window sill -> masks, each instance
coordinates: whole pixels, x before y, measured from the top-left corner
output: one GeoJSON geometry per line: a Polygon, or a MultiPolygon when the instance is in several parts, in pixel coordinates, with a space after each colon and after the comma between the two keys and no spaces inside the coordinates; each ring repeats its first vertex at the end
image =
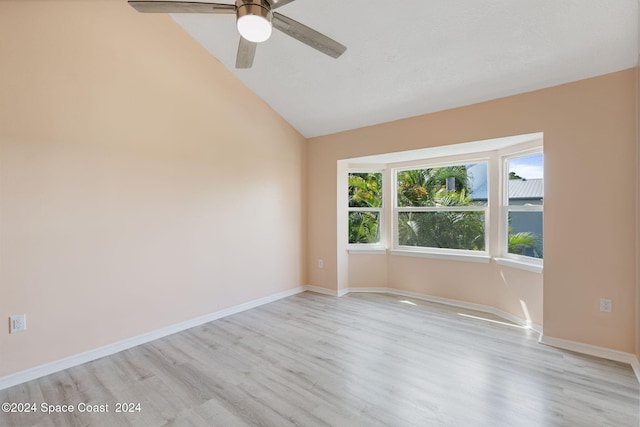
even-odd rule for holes
{"type": "Polygon", "coordinates": [[[536,273],[543,273],[543,265],[538,263],[534,263],[506,258],[495,257],[494,260],[497,264],[514,268],[528,271],[536,273]]]}
{"type": "Polygon", "coordinates": [[[386,248],[382,247],[371,247],[373,246],[365,247],[349,246],[346,251],[350,254],[376,255],[377,254],[386,254],[387,252],[386,248]]]}
{"type": "Polygon", "coordinates": [[[477,254],[463,253],[459,254],[436,252],[395,249],[390,251],[391,255],[402,256],[427,258],[444,260],[455,261],[459,261],[481,263],[489,263],[492,258],[484,254],[477,254]]]}

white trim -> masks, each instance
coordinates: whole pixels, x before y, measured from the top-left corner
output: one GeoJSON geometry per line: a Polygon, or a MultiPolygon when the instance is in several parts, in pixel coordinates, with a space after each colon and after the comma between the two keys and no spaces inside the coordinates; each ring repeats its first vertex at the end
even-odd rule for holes
{"type": "Polygon", "coordinates": [[[365,292],[372,293],[382,293],[413,298],[460,308],[469,309],[495,315],[524,328],[530,329],[542,335],[542,326],[529,321],[507,312],[491,306],[484,305],[457,300],[433,296],[425,294],[389,288],[357,287],[349,287],[347,293],[361,293],[365,292]]]}
{"type": "Polygon", "coordinates": [[[387,164],[387,168],[391,169],[396,177],[398,172],[402,172],[421,169],[429,169],[456,166],[464,166],[476,163],[490,163],[492,149],[487,151],[480,151],[450,156],[444,156],[415,158],[411,160],[403,162],[396,162],[387,164]]]}
{"type": "Polygon", "coordinates": [[[633,358],[633,359],[630,364],[639,382],[640,382],[640,363],[639,359],[632,354],[633,358]]]}
{"type": "Polygon", "coordinates": [[[407,163],[419,159],[427,159],[466,156],[481,153],[499,150],[506,150],[511,147],[518,146],[517,150],[524,146],[529,146],[533,144],[540,145],[543,138],[543,132],[519,135],[483,140],[443,145],[427,148],[358,157],[345,159],[357,167],[363,167],[370,164],[374,167],[381,164],[394,164],[407,163]]]}
{"type": "Polygon", "coordinates": [[[388,288],[366,287],[351,287],[345,290],[337,291],[311,286],[305,286],[306,290],[333,296],[341,296],[350,293],[381,293],[409,297],[426,301],[493,314],[515,324],[532,330],[540,334],[539,343],[550,346],[619,362],[630,364],[639,382],[640,382],[640,362],[634,354],[552,337],[543,335],[543,325],[536,324],[495,307],[423,294],[414,292],[388,288]]]}
{"type": "Polygon", "coordinates": [[[350,254],[358,254],[375,255],[384,254],[388,253],[386,248],[359,248],[351,246],[347,248],[347,252],[350,254]]]}
{"type": "Polygon", "coordinates": [[[420,250],[392,249],[390,251],[391,255],[413,257],[419,257],[455,261],[461,261],[481,263],[489,263],[491,259],[484,251],[479,254],[463,253],[456,253],[434,252],[422,249],[420,250]]]}
{"type": "Polygon", "coordinates": [[[539,343],[557,348],[576,352],[623,363],[630,364],[639,382],[640,380],[640,364],[635,354],[620,351],[583,343],[552,337],[545,335],[541,335],[539,339],[539,343]]]}
{"type": "Polygon", "coordinates": [[[305,286],[304,287],[305,291],[308,291],[321,294],[326,295],[337,297],[340,296],[338,291],[321,287],[311,285],[307,285],[305,286]]]}
{"type": "Polygon", "coordinates": [[[508,210],[508,212],[544,212],[544,206],[542,205],[536,205],[526,204],[524,205],[509,205],[505,206],[508,210]]]}
{"type": "Polygon", "coordinates": [[[351,212],[382,212],[384,208],[382,207],[348,207],[348,211],[351,212]]]}
{"type": "Polygon", "coordinates": [[[367,163],[359,164],[354,164],[348,161],[347,166],[349,170],[349,173],[364,173],[377,172],[381,172],[387,167],[387,163],[381,163],[377,164],[373,163],[371,164],[367,163]]]}
{"type": "Polygon", "coordinates": [[[341,297],[349,293],[348,289],[335,290],[311,285],[304,286],[304,290],[307,291],[321,294],[336,297],[341,297]]]}
{"type": "Polygon", "coordinates": [[[494,257],[493,259],[497,264],[510,267],[528,271],[536,273],[543,273],[543,264],[537,264],[513,259],[498,257],[494,257]]]}
{"type": "MultiPolygon", "coordinates": [[[[539,133],[540,137],[536,140],[529,141],[528,148],[523,148],[523,144],[518,144],[514,149],[514,146],[507,147],[499,150],[499,155],[505,160],[511,160],[517,158],[532,156],[538,154],[544,154],[543,133],[539,133]]],[[[506,176],[508,176],[508,172],[507,170],[506,176]]]]}
{"type": "Polygon", "coordinates": [[[488,204],[482,205],[444,206],[440,207],[432,206],[419,207],[415,206],[401,207],[396,207],[395,209],[398,213],[409,212],[475,212],[482,212],[486,214],[488,210],[488,204]]]}
{"type": "Polygon", "coordinates": [[[126,350],[157,339],[161,338],[234,314],[238,313],[294,295],[304,292],[308,287],[300,286],[295,288],[234,306],[215,312],[129,338],[91,350],[19,372],[0,378],[0,390],[4,389],[85,363],[126,350]]]}
{"type": "Polygon", "coordinates": [[[392,294],[394,290],[389,288],[379,287],[352,287],[348,288],[348,293],[379,293],[392,294]]]}
{"type": "Polygon", "coordinates": [[[523,319],[515,315],[491,306],[483,305],[474,303],[451,299],[433,296],[408,291],[392,290],[398,295],[407,296],[428,301],[447,305],[455,307],[479,311],[495,315],[523,327],[531,329],[539,333],[542,333],[542,326],[535,324],[528,320],[523,319]]]}
{"type": "Polygon", "coordinates": [[[57,372],[126,350],[166,336],[210,322],[230,315],[235,314],[294,295],[307,291],[337,297],[352,293],[382,293],[409,297],[456,307],[470,309],[496,315],[512,322],[520,326],[529,328],[541,334],[539,342],[546,345],[630,364],[640,382],[640,364],[635,355],[628,353],[551,337],[542,335],[542,326],[520,318],[512,314],[494,307],[407,291],[388,288],[360,288],[354,287],[338,291],[311,285],[306,285],[254,300],[163,328],[159,329],[85,352],[32,368],[0,378],[0,390],[4,389],[57,372]]]}
{"type": "Polygon", "coordinates": [[[495,315],[525,328],[528,328],[540,334],[538,342],[545,345],[589,355],[629,364],[632,368],[639,382],[640,382],[640,363],[638,359],[634,354],[557,338],[547,336],[543,335],[543,329],[542,325],[536,324],[512,314],[494,307],[452,299],[437,297],[419,293],[389,288],[376,288],[368,287],[366,288],[348,288],[347,293],[360,293],[364,292],[375,293],[382,293],[409,297],[456,307],[479,311],[495,315]]]}

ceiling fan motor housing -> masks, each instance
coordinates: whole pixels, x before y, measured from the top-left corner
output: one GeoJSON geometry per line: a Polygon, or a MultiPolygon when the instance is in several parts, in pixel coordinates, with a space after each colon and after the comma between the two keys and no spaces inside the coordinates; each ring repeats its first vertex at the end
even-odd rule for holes
{"type": "Polygon", "coordinates": [[[272,19],[271,4],[266,0],[236,0],[237,15],[237,19],[247,15],[255,15],[260,16],[267,19],[270,23],[272,19]]]}

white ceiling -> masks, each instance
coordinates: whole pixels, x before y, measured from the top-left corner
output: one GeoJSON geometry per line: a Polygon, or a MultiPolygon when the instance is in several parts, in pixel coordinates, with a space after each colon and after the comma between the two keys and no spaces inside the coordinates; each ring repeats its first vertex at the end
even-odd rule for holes
{"type": "Polygon", "coordinates": [[[214,56],[307,138],[442,110],[538,89],[633,67],[638,63],[638,0],[414,0],[392,1],[338,0],[298,0],[277,10],[281,13],[331,37],[347,46],[347,51],[339,59],[332,59],[275,30],[270,40],[258,46],[253,68],[237,71],[234,66],[239,37],[233,15],[208,15],[176,14],[172,17],[214,56]]]}

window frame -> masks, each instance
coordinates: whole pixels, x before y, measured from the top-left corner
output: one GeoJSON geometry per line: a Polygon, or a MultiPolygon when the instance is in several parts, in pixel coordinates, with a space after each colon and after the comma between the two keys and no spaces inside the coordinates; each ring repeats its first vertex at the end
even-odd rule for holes
{"type": "Polygon", "coordinates": [[[405,165],[401,165],[389,168],[392,178],[393,190],[390,195],[390,202],[393,220],[391,226],[393,239],[392,254],[397,255],[429,257],[433,258],[479,262],[490,262],[490,219],[491,211],[490,207],[491,163],[491,157],[473,155],[469,157],[458,157],[454,160],[446,160],[439,158],[433,160],[425,159],[405,165]],[[487,199],[485,205],[470,206],[424,207],[398,207],[398,174],[404,171],[456,166],[464,166],[476,163],[485,163],[487,168],[487,199]],[[484,216],[484,251],[461,249],[400,245],[398,220],[400,212],[482,212],[484,216]]]}
{"type": "Polygon", "coordinates": [[[347,249],[349,252],[368,253],[375,253],[386,252],[386,240],[385,217],[385,209],[387,202],[387,169],[381,166],[379,167],[349,167],[346,172],[347,182],[349,175],[360,173],[380,173],[382,186],[381,206],[377,208],[367,207],[350,207],[348,199],[348,184],[346,189],[347,193],[346,211],[347,231],[349,224],[349,216],[351,212],[378,212],[378,227],[379,241],[375,243],[349,243],[347,238],[347,249]]]}
{"type": "Polygon", "coordinates": [[[542,272],[544,263],[543,258],[537,258],[525,255],[509,253],[508,243],[509,229],[509,212],[541,212],[543,215],[543,232],[542,237],[544,249],[544,195],[542,205],[509,205],[509,169],[508,164],[511,160],[530,156],[538,154],[542,154],[544,163],[544,150],[542,145],[537,147],[505,153],[501,155],[499,161],[501,170],[500,175],[501,186],[500,199],[500,257],[496,258],[496,262],[500,264],[516,267],[535,272],[542,272]]]}

